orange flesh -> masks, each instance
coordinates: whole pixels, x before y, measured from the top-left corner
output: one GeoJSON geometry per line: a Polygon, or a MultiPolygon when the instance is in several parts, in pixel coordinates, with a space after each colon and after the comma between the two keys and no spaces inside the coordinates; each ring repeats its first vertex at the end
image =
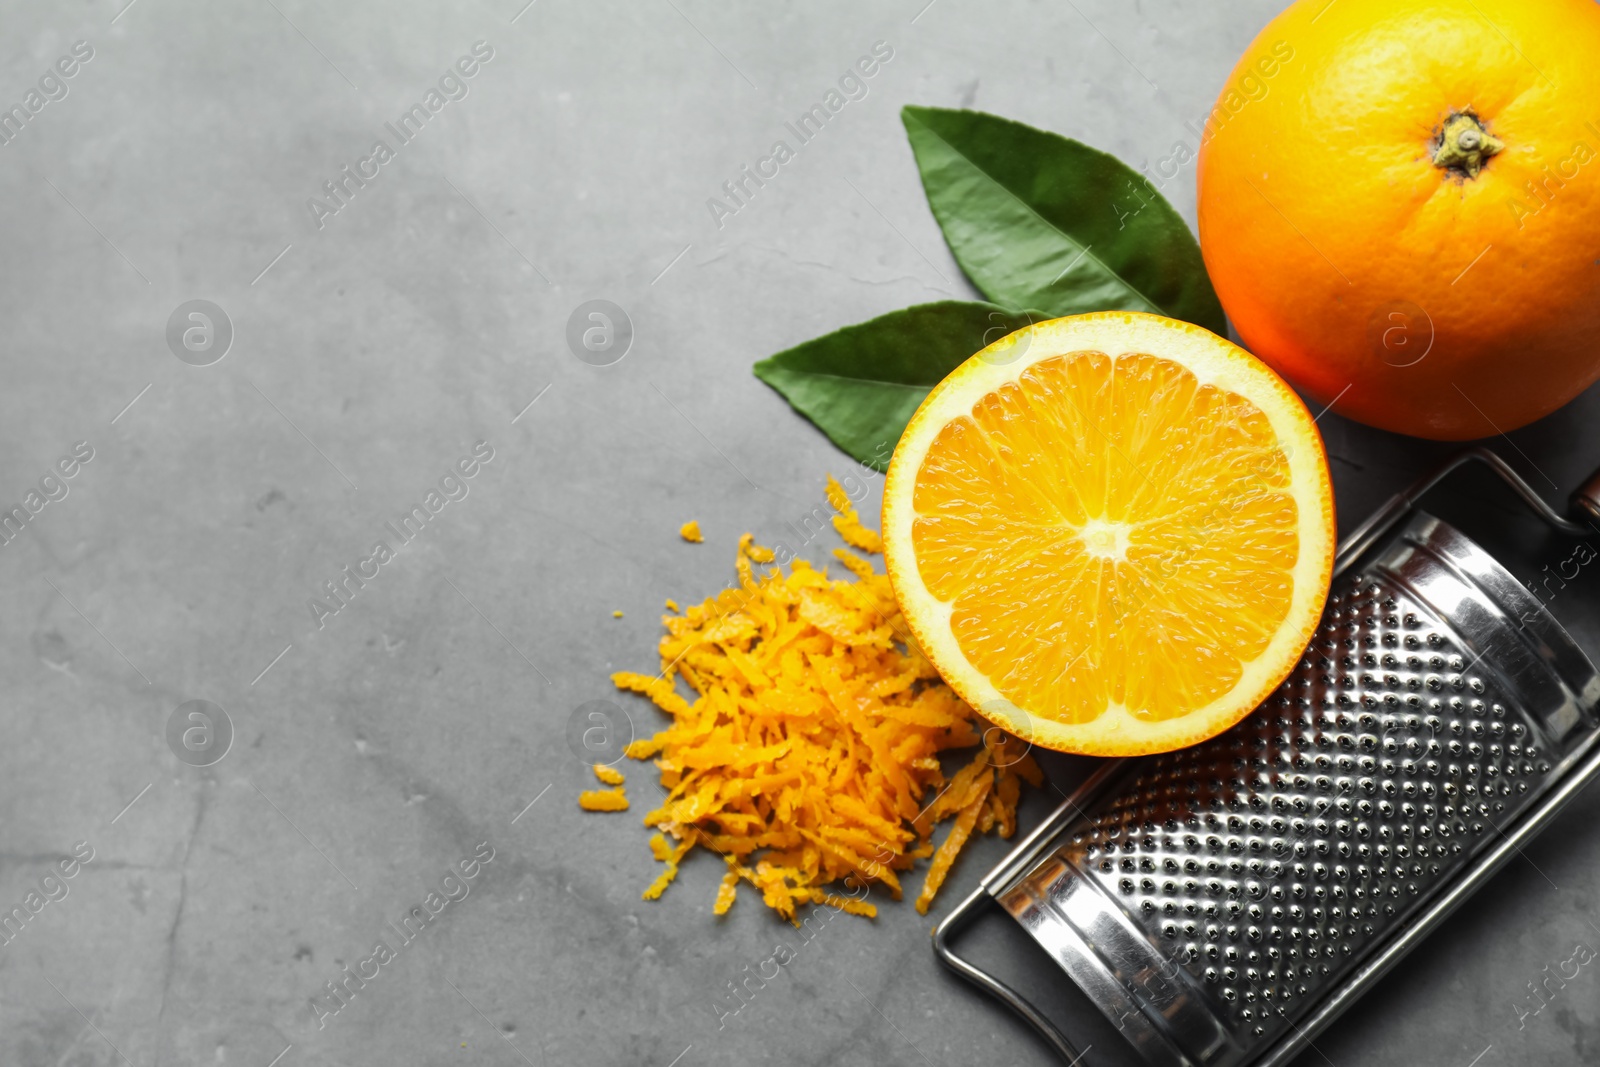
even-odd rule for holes
{"type": "Polygon", "coordinates": [[[1144,354],[1108,355],[1091,350],[1043,359],[940,430],[915,478],[912,536],[918,569],[930,593],[952,608],[951,628],[964,655],[1007,699],[1037,715],[1072,725],[1090,722],[1117,706],[1149,722],[1188,714],[1233,689],[1245,665],[1261,655],[1289,613],[1300,541],[1288,459],[1265,414],[1242,396],[1201,382],[1178,362],[1144,354]]]}

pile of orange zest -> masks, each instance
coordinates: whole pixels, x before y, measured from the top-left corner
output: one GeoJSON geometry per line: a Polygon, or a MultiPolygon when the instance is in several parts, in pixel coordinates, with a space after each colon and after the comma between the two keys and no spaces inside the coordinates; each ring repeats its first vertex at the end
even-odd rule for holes
{"type": "Polygon", "coordinates": [[[630,804],[621,788],[617,789],[583,791],[579,795],[579,805],[583,810],[605,812],[627,811],[630,804]]]}
{"type": "Polygon", "coordinates": [[[625,777],[622,772],[611,766],[597,763],[593,765],[593,772],[598,780],[603,784],[611,786],[621,786],[625,784],[625,777]]]}
{"type": "Polygon", "coordinates": [[[679,531],[680,536],[684,541],[692,543],[699,543],[703,542],[703,536],[697,520],[691,520],[683,525],[679,531]]]}
{"type": "MultiPolygon", "coordinates": [[[[793,923],[800,904],[820,903],[858,915],[875,916],[865,890],[878,884],[899,900],[901,876],[920,858],[935,857],[916,904],[924,911],[972,832],[1014,834],[1021,778],[1042,785],[1042,776],[1021,742],[991,728],[947,687],[909,637],[886,576],[843,548],[833,553],[849,574],[835,579],[803,560],[756,575],[754,566],[774,557],[745,534],[737,556],[738,585],[664,620],[660,674],[613,674],[617,687],[644,694],[675,721],[668,728],[627,748],[630,758],[655,761],[667,798],[643,823],[660,831],[651,838],[652,853],[667,867],[643,895],[655,900],[674,878],[683,857],[698,844],[719,854],[728,864],[712,910],[721,916],[733,905],[741,881],[755,887],[766,904],[793,923]],[[940,763],[941,752],[983,744],[974,759],[947,780],[940,763]],[[934,853],[934,826],[953,817],[956,827],[934,853]],[[696,696],[692,703],[677,690],[680,678],[696,696]]],[[[843,519],[839,532],[854,544],[877,543],[831,478],[828,495],[843,519]]]]}
{"type": "Polygon", "coordinates": [[[856,510],[852,505],[847,494],[840,484],[830,474],[826,490],[829,502],[837,513],[832,519],[832,523],[842,539],[849,545],[867,553],[876,554],[882,552],[882,540],[878,533],[862,525],[856,510]]]}

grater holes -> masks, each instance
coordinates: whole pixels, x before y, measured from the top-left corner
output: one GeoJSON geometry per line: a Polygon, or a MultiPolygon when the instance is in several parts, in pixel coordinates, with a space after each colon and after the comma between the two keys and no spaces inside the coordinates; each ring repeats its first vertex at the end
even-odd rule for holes
{"type": "MultiPolygon", "coordinates": [[[[1087,827],[1104,833],[1105,853],[1140,861],[1144,890],[1126,861],[1099,871],[1097,854],[1088,866],[1133,907],[1147,931],[1175,931],[1159,939],[1165,953],[1215,992],[1235,1020],[1255,1012],[1240,1034],[1285,1026],[1270,1006],[1315,993],[1340,964],[1383,935],[1417,896],[1453,872],[1468,842],[1479,840],[1514,795],[1523,795],[1550,766],[1485,678],[1468,675],[1470,654],[1424,624],[1421,609],[1381,581],[1342,582],[1294,680],[1271,697],[1268,709],[1209,743],[1148,761],[1128,791],[1087,827]]],[[[1081,835],[1073,840],[1080,857],[1091,842],[1081,835]]]]}

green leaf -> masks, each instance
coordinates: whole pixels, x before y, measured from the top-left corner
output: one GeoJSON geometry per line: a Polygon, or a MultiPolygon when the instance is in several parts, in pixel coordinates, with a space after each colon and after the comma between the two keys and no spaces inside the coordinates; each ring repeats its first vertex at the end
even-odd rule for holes
{"type": "Polygon", "coordinates": [[[1147,179],[1112,156],[1070,139],[985,113],[907,106],[901,112],[931,206],[957,262],[988,299],[1009,307],[1034,308],[1058,316],[1102,310],[1137,310],[1186,320],[1226,336],[1226,319],[1204,268],[1197,242],[1182,219],[1147,179]]]}
{"type": "Polygon", "coordinates": [[[845,328],[787,350],[755,364],[752,371],[855,459],[882,472],[911,416],[931,388],[972,355],[1015,330],[1048,317],[1040,313],[1015,312],[978,302],[943,301],[914,306],[845,328]]]}

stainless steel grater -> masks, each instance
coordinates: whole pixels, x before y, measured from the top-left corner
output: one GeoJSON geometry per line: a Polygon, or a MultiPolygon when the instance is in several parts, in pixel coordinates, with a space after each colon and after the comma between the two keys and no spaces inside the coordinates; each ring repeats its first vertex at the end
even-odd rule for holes
{"type": "MultiPolygon", "coordinates": [[[[1107,762],[1015,849],[935,930],[935,948],[944,964],[1014,1008],[1068,1062],[1080,1057],[1069,1039],[1022,994],[954,953],[950,939],[985,900],[997,901],[1036,939],[1148,1064],[1164,1067],[1277,1067],[1284,1065],[1479,886],[1600,770],[1600,674],[1542,603],[1485,551],[1451,526],[1412,508],[1418,497],[1467,460],[1485,461],[1548,523],[1569,536],[1600,532],[1559,516],[1493,452],[1472,448],[1387,504],[1341,545],[1332,591],[1317,634],[1290,678],[1246,720],[1213,740],[1174,753],[1107,762]]],[[[1590,524],[1600,521],[1599,473],[1573,496],[1574,512],[1590,524]]]]}

